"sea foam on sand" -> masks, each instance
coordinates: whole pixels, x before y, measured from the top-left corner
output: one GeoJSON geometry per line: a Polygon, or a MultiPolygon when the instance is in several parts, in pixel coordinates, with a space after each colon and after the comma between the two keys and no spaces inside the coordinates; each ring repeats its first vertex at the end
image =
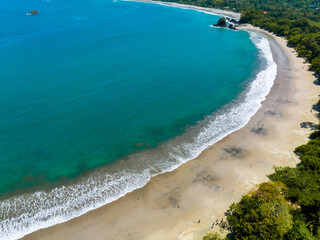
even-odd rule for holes
{"type": "Polygon", "coordinates": [[[274,61],[268,40],[260,34],[250,32],[250,38],[259,50],[260,57],[263,59],[264,65],[262,69],[250,83],[238,100],[229,104],[189,129],[183,135],[171,140],[157,148],[131,155],[128,159],[117,161],[109,165],[78,179],[68,186],[63,186],[46,191],[39,191],[32,193],[27,193],[0,201],[1,214],[0,221],[0,239],[15,239],[40,229],[64,222],[111,202],[138,188],[143,187],[152,177],[165,172],[171,171],[186,162],[196,157],[204,150],[231,133],[245,126],[261,106],[261,102],[265,100],[274,82],[277,72],[277,66],[274,61]]]}

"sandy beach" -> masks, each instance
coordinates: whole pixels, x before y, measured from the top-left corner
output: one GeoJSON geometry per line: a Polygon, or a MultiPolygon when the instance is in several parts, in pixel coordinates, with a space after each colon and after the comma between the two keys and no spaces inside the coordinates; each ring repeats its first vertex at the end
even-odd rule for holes
{"type": "Polygon", "coordinates": [[[207,8],[193,5],[189,5],[172,2],[166,2],[150,0],[125,0],[127,1],[131,1],[149,3],[158,4],[166,6],[175,7],[185,9],[189,9],[207,13],[215,15],[228,17],[232,18],[236,20],[239,20],[241,16],[241,14],[236,12],[214,8],[207,8]]]}
{"type": "MultiPolygon", "coordinates": [[[[242,195],[246,193],[257,184],[267,180],[267,175],[273,172],[273,166],[294,166],[299,162],[293,151],[297,146],[307,142],[311,123],[318,123],[315,111],[311,108],[317,102],[319,87],[313,83],[316,79],[309,70],[303,59],[298,58],[294,50],[287,47],[284,39],[263,31],[269,38],[274,58],[278,66],[278,73],[273,87],[259,111],[254,115],[246,126],[228,136],[203,152],[199,157],[184,164],[174,171],[154,177],[145,187],[138,189],[111,203],[64,223],[32,233],[22,239],[100,239],[133,240],[142,239],[149,240],[178,239],[182,240],[201,239],[203,235],[211,231],[217,231],[218,227],[211,228],[213,222],[217,219],[221,219],[231,203],[239,201],[242,195]]],[[[246,26],[241,28],[252,31],[262,31],[250,26],[246,26]]]]}

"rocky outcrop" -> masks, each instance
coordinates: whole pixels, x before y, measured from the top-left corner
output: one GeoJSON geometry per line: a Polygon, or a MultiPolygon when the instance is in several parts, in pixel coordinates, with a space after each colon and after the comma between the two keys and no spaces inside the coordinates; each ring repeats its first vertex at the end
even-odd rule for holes
{"type": "Polygon", "coordinates": [[[227,19],[223,17],[219,19],[217,23],[218,24],[214,24],[211,26],[223,28],[228,28],[233,30],[237,30],[236,28],[236,24],[232,24],[236,22],[237,24],[237,21],[229,18],[227,18],[227,19]],[[228,19],[229,24],[228,26],[227,21],[228,19]]]}
{"type": "Polygon", "coordinates": [[[233,30],[237,30],[236,26],[234,24],[230,23],[228,27],[228,28],[233,30]]]}
{"type": "Polygon", "coordinates": [[[32,10],[28,15],[34,15],[40,13],[36,10],[32,10]]]}
{"type": "Polygon", "coordinates": [[[219,19],[217,24],[215,24],[219,27],[227,27],[227,22],[225,18],[223,17],[219,19]]]}
{"type": "Polygon", "coordinates": [[[239,24],[239,21],[228,17],[227,16],[226,20],[231,23],[235,24],[239,24]]]}

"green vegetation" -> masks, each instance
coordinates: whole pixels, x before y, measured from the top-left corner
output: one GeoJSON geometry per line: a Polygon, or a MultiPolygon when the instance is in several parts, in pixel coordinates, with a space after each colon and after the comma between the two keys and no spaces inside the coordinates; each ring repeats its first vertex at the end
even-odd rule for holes
{"type": "MultiPolygon", "coordinates": [[[[296,168],[284,167],[283,168],[275,167],[275,173],[269,175],[270,181],[259,185],[257,190],[253,191],[248,194],[243,196],[240,202],[232,204],[227,212],[227,216],[228,228],[232,234],[224,239],[269,240],[275,239],[286,240],[297,240],[304,239],[313,240],[320,239],[320,129],[311,134],[311,139],[307,144],[300,146],[295,149],[295,153],[299,155],[301,162],[296,168]]],[[[207,240],[219,240],[223,239],[217,234],[208,234],[202,239],[207,240]]]]}
{"type": "MultiPolygon", "coordinates": [[[[301,161],[296,168],[286,167],[276,168],[274,173],[269,176],[270,181],[259,185],[257,190],[253,191],[242,197],[240,202],[232,204],[227,212],[227,220],[230,233],[225,239],[265,240],[270,239],[296,240],[305,239],[320,239],[320,128],[310,135],[310,140],[307,144],[297,147],[295,151],[301,161]]],[[[234,0],[181,0],[177,2],[197,5],[231,9],[242,12],[240,23],[249,23],[267,30],[287,39],[290,46],[294,47],[300,57],[304,58],[310,63],[310,67],[319,77],[320,73],[320,2],[309,0],[244,0],[240,1],[234,0]]],[[[219,234],[206,234],[203,240],[223,239],[219,234]]],[[[319,99],[318,108],[320,103],[319,99]]]]}
{"type": "Polygon", "coordinates": [[[270,16],[265,14],[260,11],[255,10],[251,10],[243,13],[241,17],[241,23],[250,23],[255,26],[258,26],[262,28],[272,32],[280,36],[286,37],[288,41],[288,44],[295,48],[299,56],[304,58],[311,63],[310,69],[314,71],[319,75],[320,73],[320,23],[312,21],[306,18],[290,19],[286,18],[282,16],[278,17],[270,16]]]}
{"type": "Polygon", "coordinates": [[[301,162],[296,168],[285,167],[283,168],[275,168],[275,172],[269,176],[271,181],[261,184],[258,189],[242,197],[241,202],[232,204],[227,214],[227,220],[231,231],[236,239],[283,239],[287,240],[310,239],[320,239],[320,131],[318,130],[311,135],[312,139],[306,144],[296,148],[295,153],[300,156],[301,162]]]}
{"type": "Polygon", "coordinates": [[[288,233],[293,226],[293,217],[290,213],[293,208],[286,200],[287,187],[282,183],[278,182],[267,182],[260,185],[258,190],[252,192],[242,197],[241,202],[232,204],[227,215],[227,219],[232,231],[237,238],[242,239],[283,239],[284,235],[288,233]]]}
{"type": "Polygon", "coordinates": [[[205,7],[222,8],[220,9],[232,10],[238,12],[243,12],[249,10],[257,10],[265,12],[272,16],[277,17],[281,16],[286,18],[290,18],[294,19],[298,17],[306,17],[313,20],[319,20],[320,14],[319,10],[320,6],[320,2],[313,0],[239,0],[177,0],[164,0],[170,2],[176,2],[184,4],[201,6],[205,7]]]}
{"type": "Polygon", "coordinates": [[[203,238],[203,240],[224,240],[224,238],[223,238],[217,233],[210,233],[206,234],[203,238]]]}

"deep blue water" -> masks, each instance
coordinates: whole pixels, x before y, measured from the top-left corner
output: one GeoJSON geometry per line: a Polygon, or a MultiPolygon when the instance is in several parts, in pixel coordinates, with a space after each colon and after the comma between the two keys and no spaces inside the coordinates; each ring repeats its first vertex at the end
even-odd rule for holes
{"type": "Polygon", "coordinates": [[[0,192],[7,192],[46,181],[55,181],[62,177],[72,178],[87,170],[116,160],[138,150],[154,147],[167,140],[183,133],[187,128],[235,98],[245,87],[244,82],[248,80],[257,64],[257,50],[246,32],[238,32],[213,28],[209,26],[217,21],[218,17],[193,11],[143,3],[102,0],[9,0],[0,4],[0,124],[1,128],[0,141],[0,192]],[[35,8],[41,13],[31,16],[25,14],[35,8]]]}
{"type": "Polygon", "coordinates": [[[194,11],[144,3],[104,0],[7,0],[0,3],[0,210],[0,240],[16,239],[38,229],[50,226],[70,219],[115,200],[127,193],[143,186],[155,175],[172,170],[187,161],[196,157],[203,150],[230,133],[244,126],[258,109],[270,90],[276,75],[276,67],[267,39],[257,34],[210,27],[219,17],[194,11]],[[38,10],[40,14],[31,16],[25,14],[34,9],[38,10]]]}

